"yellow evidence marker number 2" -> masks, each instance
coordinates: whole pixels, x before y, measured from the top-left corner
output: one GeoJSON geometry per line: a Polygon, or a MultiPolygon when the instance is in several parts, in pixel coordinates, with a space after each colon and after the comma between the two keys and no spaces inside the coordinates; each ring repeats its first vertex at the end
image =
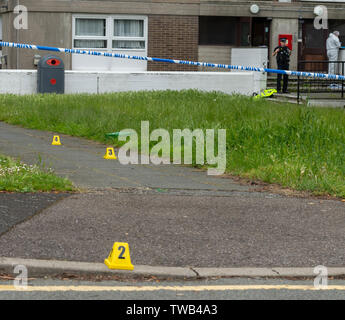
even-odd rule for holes
{"type": "Polygon", "coordinates": [[[104,262],[110,270],[111,269],[130,270],[131,270],[135,269],[131,262],[129,250],[129,247],[127,243],[115,242],[109,256],[104,262]]]}

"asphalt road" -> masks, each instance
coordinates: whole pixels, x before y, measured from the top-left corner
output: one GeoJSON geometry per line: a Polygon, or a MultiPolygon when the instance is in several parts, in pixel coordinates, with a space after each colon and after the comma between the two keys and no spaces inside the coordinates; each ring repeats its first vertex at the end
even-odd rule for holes
{"type": "Polygon", "coordinates": [[[51,205],[55,202],[69,195],[68,194],[40,193],[0,193],[0,236],[9,230],[14,226],[19,223],[31,218],[35,214],[40,212],[51,205]]]}
{"type": "MultiPolygon", "coordinates": [[[[211,305],[213,300],[319,300],[345,300],[345,280],[328,280],[328,288],[322,289],[315,289],[313,279],[303,281],[278,279],[274,280],[256,279],[227,279],[179,282],[116,282],[112,281],[102,282],[78,281],[65,281],[48,279],[29,281],[29,289],[21,288],[13,292],[13,281],[0,281],[0,300],[24,299],[37,300],[75,300],[79,299],[104,300],[155,300],[157,306],[157,300],[170,300],[172,304],[183,304],[183,300],[209,300],[211,305]]],[[[122,310],[127,310],[128,306],[133,307],[133,302],[124,302],[122,310]]],[[[121,316],[118,308],[114,315],[121,316]]],[[[147,305],[155,304],[155,302],[148,302],[147,305]]]]}
{"type": "Polygon", "coordinates": [[[2,256],[26,258],[102,262],[107,256],[114,242],[125,242],[129,243],[133,263],[138,265],[167,266],[223,267],[309,267],[318,265],[333,266],[343,266],[345,258],[345,234],[344,203],[337,201],[313,200],[271,196],[265,193],[237,194],[230,196],[179,195],[163,194],[156,192],[141,193],[133,192],[98,191],[93,193],[73,195],[56,203],[40,214],[18,225],[0,238],[0,251],[2,256]]]}

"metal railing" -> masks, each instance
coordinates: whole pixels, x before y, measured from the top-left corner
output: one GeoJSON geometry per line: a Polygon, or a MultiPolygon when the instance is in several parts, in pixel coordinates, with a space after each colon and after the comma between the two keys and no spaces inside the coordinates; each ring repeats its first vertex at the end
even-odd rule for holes
{"type": "MultiPolygon", "coordinates": [[[[299,76],[297,78],[297,99],[299,103],[302,94],[306,94],[310,97],[314,98],[333,99],[344,99],[344,92],[345,80],[339,80],[316,78],[303,78],[299,76]]],[[[334,71],[334,74],[344,75],[345,69],[345,61],[298,61],[298,71],[316,72],[323,73],[330,73],[329,67],[331,66],[334,71]]]]}

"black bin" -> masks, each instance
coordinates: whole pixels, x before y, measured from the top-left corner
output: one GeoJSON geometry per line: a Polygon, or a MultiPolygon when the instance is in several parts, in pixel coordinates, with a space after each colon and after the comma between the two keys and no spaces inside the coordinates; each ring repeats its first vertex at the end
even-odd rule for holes
{"type": "Polygon", "coordinates": [[[63,94],[64,92],[65,72],[63,60],[56,56],[52,55],[49,55],[44,57],[40,60],[38,64],[37,91],[39,93],[54,93],[63,94]]]}

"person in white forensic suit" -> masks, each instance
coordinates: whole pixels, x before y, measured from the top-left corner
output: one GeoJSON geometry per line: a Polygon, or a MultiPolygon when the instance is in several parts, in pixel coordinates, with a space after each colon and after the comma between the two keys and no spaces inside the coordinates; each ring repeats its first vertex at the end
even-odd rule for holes
{"type": "Polygon", "coordinates": [[[326,46],[328,59],[330,63],[329,64],[328,73],[331,74],[336,74],[336,63],[332,63],[332,61],[338,61],[339,49],[341,47],[341,43],[339,40],[339,31],[334,31],[334,32],[330,34],[326,42],[326,46]]]}

